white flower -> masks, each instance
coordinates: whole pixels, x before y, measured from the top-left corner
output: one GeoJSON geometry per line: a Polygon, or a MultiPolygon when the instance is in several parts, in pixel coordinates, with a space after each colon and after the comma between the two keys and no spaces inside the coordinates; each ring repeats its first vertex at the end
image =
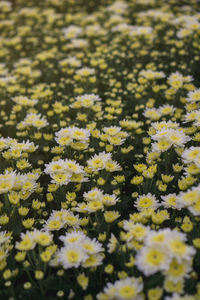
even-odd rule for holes
{"type": "Polygon", "coordinates": [[[166,208],[179,209],[181,209],[177,207],[177,195],[174,193],[170,194],[162,196],[161,195],[161,199],[164,200],[160,203],[166,208]]]}
{"type": "Polygon", "coordinates": [[[56,174],[60,173],[65,172],[66,168],[65,163],[65,161],[60,159],[61,160],[55,161],[53,161],[48,164],[45,164],[45,167],[44,172],[47,174],[56,174]]]}
{"type": "Polygon", "coordinates": [[[86,201],[98,201],[98,200],[102,201],[103,193],[100,189],[96,188],[93,189],[88,192],[84,192],[83,196],[86,201]]]}
{"type": "Polygon", "coordinates": [[[141,292],[142,292],[143,288],[143,284],[141,280],[137,278],[131,277],[127,277],[127,278],[119,280],[116,281],[113,286],[115,290],[115,299],[120,300],[127,300],[125,299],[138,300],[143,298],[137,295],[141,292]]]}
{"type": "Polygon", "coordinates": [[[105,133],[111,136],[115,136],[117,134],[121,131],[121,127],[113,126],[109,127],[104,127],[103,130],[105,133]]]}
{"type": "Polygon", "coordinates": [[[72,139],[79,140],[82,142],[88,141],[88,140],[90,136],[90,131],[86,129],[76,127],[72,127],[70,131],[70,136],[72,139]]]}
{"type": "Polygon", "coordinates": [[[108,153],[102,152],[98,154],[95,154],[92,158],[87,161],[88,167],[92,169],[93,170],[101,170],[105,168],[105,164],[110,160],[111,160],[111,153],[108,153]]]}
{"type": "Polygon", "coordinates": [[[84,39],[72,39],[71,41],[67,46],[67,48],[71,49],[76,48],[83,48],[88,46],[88,41],[84,39]]]}
{"type": "Polygon", "coordinates": [[[95,69],[93,68],[83,67],[85,68],[82,68],[76,71],[76,74],[81,76],[85,77],[95,74],[95,69]]]}
{"type": "Polygon", "coordinates": [[[144,70],[140,71],[139,75],[146,78],[146,79],[151,80],[164,78],[165,76],[164,72],[160,71],[161,72],[157,71],[154,71],[150,69],[146,70],[144,70]]]}
{"type": "Polygon", "coordinates": [[[155,122],[151,123],[151,126],[158,131],[162,130],[163,129],[167,129],[171,128],[175,129],[179,127],[179,124],[175,122],[172,122],[171,120],[169,121],[165,122],[167,121],[155,122]]]}
{"type": "Polygon", "coordinates": [[[195,162],[193,163],[199,162],[200,154],[200,147],[196,147],[192,146],[189,148],[184,150],[183,154],[182,152],[182,157],[185,162],[187,163],[190,162],[188,163],[195,162]]]}
{"type": "Polygon", "coordinates": [[[73,267],[77,268],[84,262],[85,262],[88,257],[88,256],[81,246],[80,245],[68,245],[65,247],[61,248],[57,255],[58,255],[58,262],[62,265],[64,269],[67,269],[73,267]]]}
{"type": "Polygon", "coordinates": [[[152,136],[152,139],[158,141],[162,139],[166,140],[168,142],[172,145],[177,146],[181,146],[185,144],[186,143],[192,139],[184,133],[184,132],[177,129],[161,129],[159,132],[158,130],[156,134],[152,136]]]}
{"type": "Polygon", "coordinates": [[[164,247],[144,247],[137,253],[136,258],[136,262],[135,262],[139,270],[141,271],[147,276],[151,275],[159,271],[164,271],[168,269],[170,261],[170,259],[166,250],[164,247]]]}
{"type": "Polygon", "coordinates": [[[145,245],[152,247],[156,247],[155,248],[164,246],[168,243],[169,237],[170,237],[172,233],[170,229],[166,228],[167,229],[160,229],[158,232],[151,230],[146,237],[145,241],[145,245]]]}
{"type": "Polygon", "coordinates": [[[59,62],[61,66],[67,66],[65,65],[69,66],[68,65],[72,67],[80,67],[81,65],[81,61],[79,60],[74,56],[70,57],[64,59],[59,62]]]}
{"type": "Polygon", "coordinates": [[[81,246],[86,237],[84,233],[80,231],[74,231],[70,233],[68,233],[64,236],[60,236],[59,239],[63,241],[65,245],[65,246],[74,245],[80,245],[78,246],[83,247],[81,246]]]}
{"type": "Polygon", "coordinates": [[[86,237],[84,241],[82,242],[82,246],[84,250],[85,250],[88,255],[89,255],[101,252],[103,251],[102,245],[95,239],[91,240],[90,238],[86,237]]]}
{"type": "Polygon", "coordinates": [[[188,94],[187,98],[185,99],[189,102],[196,102],[200,101],[200,88],[193,91],[190,91],[188,94]]]}
{"type": "Polygon", "coordinates": [[[82,32],[82,28],[78,26],[74,25],[71,25],[67,27],[62,29],[62,31],[64,35],[67,39],[72,39],[78,37],[82,32]]]}
{"type": "Polygon", "coordinates": [[[145,195],[140,195],[136,200],[134,204],[135,207],[140,211],[147,209],[157,209],[159,207],[159,203],[155,196],[150,193],[149,193],[145,195]]]}

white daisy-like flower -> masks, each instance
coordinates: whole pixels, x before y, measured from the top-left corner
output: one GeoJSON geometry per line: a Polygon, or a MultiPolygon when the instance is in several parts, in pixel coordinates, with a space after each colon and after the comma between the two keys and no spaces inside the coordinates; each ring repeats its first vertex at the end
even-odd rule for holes
{"type": "Polygon", "coordinates": [[[88,256],[81,246],[79,245],[68,245],[65,247],[61,248],[57,255],[58,257],[58,262],[62,265],[64,269],[73,268],[71,267],[77,268],[84,262],[87,260],[88,256]]]}
{"type": "Polygon", "coordinates": [[[158,232],[151,230],[146,237],[145,241],[145,245],[152,247],[156,247],[154,248],[160,247],[164,247],[162,246],[168,243],[168,240],[171,235],[172,234],[170,229],[166,228],[167,229],[160,229],[158,232]]]}
{"type": "Polygon", "coordinates": [[[167,121],[155,122],[151,123],[151,126],[158,131],[162,130],[163,129],[168,129],[170,128],[175,129],[179,127],[179,124],[175,122],[172,122],[171,120],[169,121],[165,122],[167,121]]]}
{"type": "Polygon", "coordinates": [[[186,163],[190,162],[188,163],[195,162],[200,156],[200,147],[196,147],[192,146],[189,148],[184,150],[184,152],[182,154],[182,158],[186,163]]]}
{"type": "Polygon", "coordinates": [[[195,254],[196,254],[196,250],[191,246],[188,246],[183,240],[182,236],[179,234],[178,233],[175,237],[174,234],[169,238],[167,245],[166,243],[166,248],[168,252],[169,257],[174,258],[179,262],[180,262],[183,260],[185,260],[190,261],[195,254]]]}
{"type": "Polygon", "coordinates": [[[145,274],[145,276],[148,276],[153,274],[159,271],[166,271],[168,268],[171,260],[169,256],[165,247],[156,247],[158,248],[152,247],[144,247],[137,253],[136,257],[136,261],[135,263],[139,270],[145,274]]]}
{"type": "Polygon", "coordinates": [[[192,261],[184,260],[183,260],[180,262],[179,262],[175,259],[174,259],[170,262],[169,267],[169,269],[168,270],[163,272],[167,279],[168,280],[172,281],[176,283],[184,278],[185,278],[189,277],[188,273],[192,271],[192,261]]]}
{"type": "Polygon", "coordinates": [[[181,209],[177,207],[177,195],[174,193],[170,194],[162,196],[161,197],[161,198],[163,201],[162,200],[161,205],[162,205],[166,208],[179,209],[181,209]]]}
{"type": "Polygon", "coordinates": [[[111,136],[115,136],[117,134],[121,131],[121,127],[113,126],[109,127],[104,127],[103,130],[105,133],[111,136]]]}
{"type": "Polygon", "coordinates": [[[84,192],[83,196],[86,201],[95,201],[99,200],[102,201],[103,197],[103,193],[100,189],[96,188],[93,189],[88,192],[84,192]]]}
{"type": "Polygon", "coordinates": [[[144,225],[137,223],[139,224],[131,224],[133,225],[129,227],[129,230],[128,227],[127,225],[126,227],[126,223],[123,228],[128,231],[128,237],[127,242],[128,242],[132,240],[143,241],[148,234],[150,229],[148,226],[144,226],[144,225]]]}
{"type": "Polygon", "coordinates": [[[149,193],[145,195],[140,195],[136,200],[134,204],[135,207],[140,211],[142,211],[146,209],[154,209],[154,210],[158,208],[160,206],[158,201],[155,196],[150,193],[149,193]]]}
{"type": "Polygon", "coordinates": [[[74,40],[73,38],[67,46],[67,48],[71,49],[78,48],[84,48],[88,46],[88,41],[85,39],[77,38],[76,40],[74,37],[74,40]]]}
{"type": "Polygon", "coordinates": [[[65,163],[65,161],[61,159],[57,161],[53,161],[47,164],[45,164],[45,167],[44,172],[47,174],[56,174],[60,173],[65,172],[66,168],[65,163]]]}
{"type": "Polygon", "coordinates": [[[104,251],[103,250],[102,246],[96,239],[92,239],[92,241],[90,238],[86,237],[84,241],[82,242],[82,246],[84,250],[85,250],[88,255],[90,255],[104,251]]]}
{"type": "Polygon", "coordinates": [[[200,101],[200,88],[193,91],[190,91],[187,96],[186,100],[189,102],[196,102],[200,101]]]}
{"type": "Polygon", "coordinates": [[[81,61],[76,58],[75,56],[71,56],[71,57],[66,58],[62,60],[59,62],[61,66],[68,66],[68,65],[72,67],[80,67],[82,65],[81,61]]]}
{"type": "Polygon", "coordinates": [[[81,245],[85,239],[86,237],[86,236],[83,232],[79,231],[74,231],[70,233],[68,233],[64,236],[60,236],[59,239],[63,241],[62,242],[66,245],[65,246],[73,245],[77,245],[81,246],[81,245]]]}
{"type": "Polygon", "coordinates": [[[32,107],[36,105],[38,102],[38,100],[36,99],[30,99],[26,96],[23,96],[19,95],[21,96],[16,96],[12,98],[13,101],[18,104],[24,106],[28,106],[32,107]]]}
{"type": "Polygon", "coordinates": [[[181,295],[177,293],[173,293],[172,296],[167,296],[163,299],[166,300],[194,300],[194,297],[187,294],[186,294],[183,296],[181,296],[181,295]]]}
{"type": "Polygon", "coordinates": [[[119,280],[117,280],[113,285],[114,290],[115,288],[115,298],[113,299],[120,300],[130,299],[134,300],[141,299],[139,295],[138,295],[141,291],[142,293],[143,285],[142,280],[141,280],[138,278],[131,277],[127,277],[127,278],[119,280]]]}
{"type": "Polygon", "coordinates": [[[92,158],[87,161],[88,167],[92,169],[93,170],[101,170],[105,168],[105,164],[110,160],[111,160],[111,153],[108,153],[102,152],[98,154],[95,154],[92,158]]]}
{"type": "Polygon", "coordinates": [[[140,71],[139,75],[149,80],[161,79],[165,77],[165,75],[163,71],[154,71],[150,69],[146,70],[144,70],[140,71]]]}
{"type": "Polygon", "coordinates": [[[82,33],[82,28],[76,25],[71,25],[67,27],[62,29],[63,35],[64,33],[65,38],[69,39],[73,39],[81,35],[82,33]]]}
{"type": "Polygon", "coordinates": [[[67,171],[73,173],[77,174],[84,173],[85,173],[84,170],[83,166],[80,165],[80,164],[73,160],[65,159],[64,165],[65,165],[67,171]]]}
{"type": "Polygon", "coordinates": [[[189,207],[193,205],[197,202],[199,201],[200,197],[200,185],[196,187],[193,187],[190,189],[184,192],[180,192],[177,196],[177,206],[180,208],[189,207]]]}
{"type": "Polygon", "coordinates": [[[159,110],[162,115],[169,115],[173,114],[176,108],[174,106],[167,104],[162,106],[161,107],[160,105],[159,110]]]}
{"type": "Polygon", "coordinates": [[[88,77],[88,76],[96,74],[95,73],[95,69],[93,68],[85,67],[83,68],[82,68],[76,71],[76,74],[84,77],[88,77]]]}
{"type": "Polygon", "coordinates": [[[177,146],[181,146],[185,144],[186,143],[192,139],[184,133],[184,132],[177,129],[162,129],[159,131],[157,131],[157,133],[151,137],[152,139],[156,141],[163,140],[163,139],[167,141],[172,145],[177,146]]]}
{"type": "Polygon", "coordinates": [[[82,142],[88,141],[88,140],[90,136],[90,131],[86,129],[76,127],[72,127],[69,132],[70,133],[70,137],[73,139],[78,140],[82,142]]]}

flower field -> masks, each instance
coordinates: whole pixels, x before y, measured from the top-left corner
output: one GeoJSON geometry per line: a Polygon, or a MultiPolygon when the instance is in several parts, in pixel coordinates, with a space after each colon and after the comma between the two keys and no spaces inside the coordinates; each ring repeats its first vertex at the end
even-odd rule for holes
{"type": "Polygon", "coordinates": [[[1,0],[0,5],[0,300],[52,300],[57,299],[94,300],[200,300],[200,4],[199,0],[42,0],[1,0]]]}

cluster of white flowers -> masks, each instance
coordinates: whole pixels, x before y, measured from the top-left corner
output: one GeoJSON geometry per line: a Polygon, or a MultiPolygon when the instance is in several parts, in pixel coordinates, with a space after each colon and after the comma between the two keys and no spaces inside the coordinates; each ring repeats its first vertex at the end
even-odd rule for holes
{"type": "Polygon", "coordinates": [[[83,182],[87,181],[87,177],[85,177],[85,173],[84,168],[75,161],[66,159],[65,160],[59,159],[61,160],[50,162],[49,164],[45,164],[45,168],[44,172],[50,175],[52,179],[51,183],[55,183],[59,185],[66,185],[70,182],[83,182]]]}
{"type": "Polygon", "coordinates": [[[93,68],[85,67],[83,68],[82,68],[76,71],[76,74],[82,77],[87,77],[91,75],[94,75],[95,73],[95,69],[93,68]]]}
{"type": "Polygon", "coordinates": [[[183,161],[187,164],[190,163],[188,164],[194,163],[198,169],[199,167],[200,169],[200,147],[196,147],[192,146],[189,148],[184,150],[183,154],[182,152],[182,157],[183,161]]]}
{"type": "Polygon", "coordinates": [[[143,287],[143,283],[141,278],[131,277],[127,277],[127,278],[115,281],[114,283],[108,283],[106,287],[104,288],[103,292],[98,294],[97,297],[98,300],[105,300],[103,299],[112,300],[123,300],[127,299],[136,300],[142,300],[145,298],[142,294],[143,287]]]}
{"type": "Polygon", "coordinates": [[[200,185],[193,187],[187,191],[181,192],[177,195],[177,206],[179,209],[186,208],[195,216],[200,216],[200,185]]]}
{"type": "Polygon", "coordinates": [[[67,27],[62,29],[62,31],[66,39],[73,39],[81,35],[82,31],[82,28],[76,25],[71,25],[67,27]]]}
{"type": "Polygon", "coordinates": [[[18,104],[24,106],[28,106],[32,107],[36,105],[38,102],[38,100],[34,99],[29,99],[28,97],[24,96],[16,96],[12,98],[13,101],[18,104]]]}
{"type": "Polygon", "coordinates": [[[121,127],[113,126],[109,126],[111,127],[104,127],[103,130],[105,134],[101,135],[101,139],[104,141],[108,141],[111,145],[121,145],[125,142],[126,138],[127,136],[128,138],[128,133],[124,131],[121,131],[121,127]]]}
{"type": "Polygon", "coordinates": [[[143,272],[147,276],[154,274],[159,271],[167,275],[169,280],[177,281],[184,278],[188,273],[191,269],[192,259],[196,252],[194,248],[186,243],[186,235],[178,231],[167,228],[168,229],[161,229],[158,231],[149,231],[144,240],[144,246],[137,252],[136,259],[136,264],[139,270],[143,272]]]}
{"type": "Polygon", "coordinates": [[[186,100],[189,102],[196,102],[200,101],[200,89],[195,89],[194,91],[190,91],[187,96],[186,100]]]}
{"type": "Polygon", "coordinates": [[[103,170],[104,169],[109,172],[113,172],[121,170],[121,168],[118,163],[112,160],[111,153],[108,153],[102,152],[98,154],[95,154],[92,158],[87,161],[88,167],[93,171],[103,170]]]}
{"type": "Polygon", "coordinates": [[[33,113],[28,113],[24,120],[18,124],[17,128],[20,129],[24,127],[24,128],[33,126],[34,127],[38,129],[40,129],[47,126],[49,123],[47,121],[45,116],[41,116],[41,114],[33,113]]]}
{"type": "Polygon", "coordinates": [[[79,228],[80,226],[80,220],[79,216],[73,214],[73,212],[69,210],[63,209],[62,209],[58,211],[57,210],[53,210],[49,217],[46,221],[43,227],[45,229],[43,230],[52,231],[56,231],[61,229],[62,228],[70,227],[75,228],[79,228]]]}
{"type": "Polygon", "coordinates": [[[37,243],[38,244],[42,246],[48,246],[52,243],[53,239],[53,235],[50,232],[46,231],[42,231],[35,229],[33,230],[35,231],[26,231],[26,233],[21,233],[20,235],[21,241],[17,242],[16,241],[15,247],[16,249],[21,250],[26,250],[26,248],[30,247],[30,249],[34,249],[37,243]]]}
{"type": "Polygon", "coordinates": [[[154,71],[150,69],[146,70],[144,70],[140,71],[139,75],[149,80],[161,79],[165,77],[165,75],[163,71],[154,71]]]}
{"type": "Polygon", "coordinates": [[[76,143],[79,142],[79,146],[81,142],[81,145],[84,149],[87,148],[87,147],[89,143],[90,131],[86,129],[79,128],[74,126],[75,127],[71,127],[63,128],[57,132],[55,133],[56,137],[55,139],[58,144],[62,146],[68,146],[66,145],[76,146],[76,143]]]}
{"type": "Polygon", "coordinates": [[[81,65],[82,64],[80,60],[79,60],[74,56],[72,56],[61,60],[59,63],[61,66],[62,67],[69,66],[73,68],[80,67],[81,65]]]}
{"type": "Polygon", "coordinates": [[[0,174],[0,194],[10,192],[12,196],[12,192],[20,192],[20,198],[22,198],[26,199],[30,194],[34,192],[34,191],[37,187],[37,183],[36,182],[40,175],[36,173],[18,174],[20,173],[12,172],[7,172],[4,174],[0,174]]]}
{"type": "Polygon", "coordinates": [[[183,131],[178,128],[179,129],[173,129],[171,128],[167,129],[163,128],[163,129],[157,131],[156,134],[152,135],[151,138],[157,143],[153,143],[152,146],[152,150],[156,152],[156,151],[161,152],[168,150],[171,146],[177,147],[181,147],[189,141],[192,139],[183,132],[183,131]]]}
{"type": "Polygon", "coordinates": [[[77,100],[71,104],[71,107],[76,109],[82,107],[86,108],[90,108],[94,106],[92,105],[95,105],[95,102],[101,101],[101,99],[98,95],[92,94],[83,94],[85,95],[77,96],[75,99],[77,100]]]}
{"type": "Polygon", "coordinates": [[[176,72],[170,74],[169,78],[168,76],[168,81],[167,81],[168,83],[173,89],[178,90],[178,89],[183,87],[184,83],[188,83],[192,81],[193,79],[193,77],[189,75],[190,76],[183,76],[180,72],[176,71],[176,72]]]}
{"type": "Polygon", "coordinates": [[[94,267],[101,265],[104,257],[103,252],[103,247],[96,239],[92,239],[86,236],[83,232],[79,231],[73,231],[71,232],[59,237],[59,238],[65,245],[55,253],[55,257],[53,259],[50,263],[50,265],[55,266],[61,265],[64,269],[68,269],[73,267],[77,268],[81,266],[85,268],[94,267]]]}

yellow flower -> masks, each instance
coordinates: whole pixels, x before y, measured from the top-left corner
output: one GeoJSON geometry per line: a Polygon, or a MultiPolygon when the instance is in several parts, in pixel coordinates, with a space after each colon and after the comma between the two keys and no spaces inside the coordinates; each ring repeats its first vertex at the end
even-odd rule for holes
{"type": "Polygon", "coordinates": [[[141,176],[134,176],[131,181],[131,184],[138,185],[142,183],[143,181],[143,177],[141,176]]]}
{"type": "Polygon", "coordinates": [[[148,300],[160,300],[163,294],[163,290],[160,288],[151,288],[153,289],[149,289],[148,292],[148,300]]]}
{"type": "Polygon", "coordinates": [[[196,247],[194,248],[200,249],[200,238],[195,238],[197,239],[193,239],[193,245],[196,247]]]}
{"type": "Polygon", "coordinates": [[[25,251],[23,252],[17,252],[17,254],[15,256],[15,260],[19,262],[23,261],[24,260],[26,256],[26,252],[25,251]]]}
{"type": "Polygon", "coordinates": [[[164,183],[168,183],[172,181],[174,177],[175,176],[161,174],[161,177],[164,183]]]}
{"type": "Polygon", "coordinates": [[[104,242],[106,239],[106,233],[105,232],[103,233],[99,233],[98,238],[99,241],[104,242]]]}
{"type": "Polygon", "coordinates": [[[0,216],[0,225],[6,225],[9,221],[9,219],[7,215],[5,213],[4,215],[0,216]]]}
{"type": "Polygon", "coordinates": [[[33,225],[35,221],[34,218],[29,218],[27,219],[22,221],[23,226],[28,229],[30,229],[33,225]]]}
{"type": "Polygon", "coordinates": [[[69,182],[71,175],[67,173],[62,173],[58,174],[54,174],[52,177],[56,184],[63,185],[63,184],[67,184],[69,182]]]}
{"type": "Polygon", "coordinates": [[[24,216],[26,216],[28,214],[29,210],[29,208],[23,207],[21,206],[18,210],[19,215],[24,216]]]}
{"type": "Polygon", "coordinates": [[[105,273],[110,274],[114,271],[114,266],[110,264],[108,264],[104,269],[105,273]]]}
{"type": "Polygon", "coordinates": [[[40,232],[36,235],[36,239],[35,239],[37,243],[43,246],[48,246],[52,241],[52,236],[47,232],[40,232]]]}
{"type": "Polygon", "coordinates": [[[76,197],[76,193],[74,192],[70,192],[72,193],[68,192],[66,195],[66,199],[71,202],[72,201],[74,201],[76,197]]]}
{"type": "Polygon", "coordinates": [[[17,242],[16,247],[18,250],[23,251],[27,251],[33,249],[34,246],[34,242],[30,237],[26,236],[21,242],[17,242]]]}
{"type": "Polygon", "coordinates": [[[132,268],[135,264],[135,259],[131,254],[129,262],[125,263],[125,266],[129,268],[132,268]]]}
{"type": "Polygon", "coordinates": [[[172,293],[178,293],[182,294],[183,292],[184,284],[183,286],[183,281],[181,280],[177,282],[176,282],[169,280],[166,279],[164,282],[164,288],[167,292],[172,293]]]}
{"type": "Polygon", "coordinates": [[[44,272],[39,270],[36,270],[35,273],[35,279],[40,280],[44,278],[44,272]]]}
{"type": "Polygon", "coordinates": [[[118,211],[106,211],[104,214],[105,221],[108,223],[111,223],[115,221],[116,219],[120,217],[120,215],[118,211]]]}
{"type": "Polygon", "coordinates": [[[19,203],[20,199],[20,195],[19,194],[15,192],[12,192],[8,194],[8,198],[10,203],[14,205],[17,205],[19,203]]]}
{"type": "Polygon", "coordinates": [[[51,252],[46,250],[47,251],[42,252],[40,255],[41,260],[44,262],[48,262],[51,258],[52,253],[51,252]]]}
{"type": "Polygon", "coordinates": [[[77,276],[77,280],[78,284],[82,287],[83,290],[86,290],[88,286],[88,280],[89,282],[88,277],[86,277],[84,273],[82,273],[77,276]]]}
{"type": "Polygon", "coordinates": [[[100,201],[90,201],[87,205],[87,210],[90,212],[94,212],[98,210],[102,210],[103,208],[104,207],[102,202],[100,201]]]}

